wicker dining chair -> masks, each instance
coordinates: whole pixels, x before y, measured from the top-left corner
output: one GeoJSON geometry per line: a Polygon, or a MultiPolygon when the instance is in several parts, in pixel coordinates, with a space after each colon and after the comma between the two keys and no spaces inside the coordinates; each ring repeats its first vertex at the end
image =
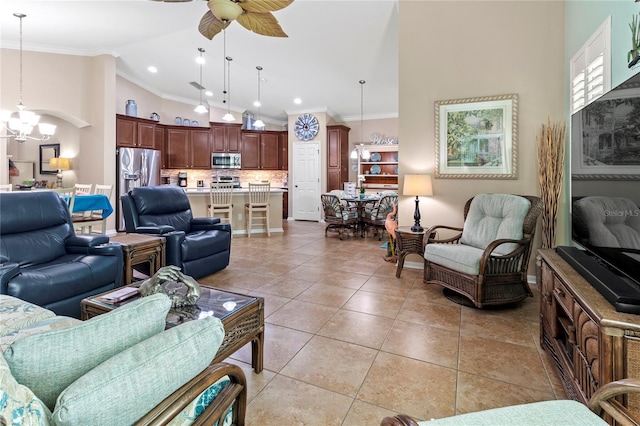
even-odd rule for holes
{"type": "Polygon", "coordinates": [[[398,201],[398,196],[396,192],[392,194],[385,194],[377,201],[370,210],[365,207],[365,216],[364,220],[365,224],[365,231],[370,228],[374,228],[374,235],[378,235],[378,240],[381,241],[385,230],[385,224],[387,217],[387,215],[393,211],[393,202],[397,207],[398,201]]]}
{"type": "Polygon", "coordinates": [[[341,240],[343,240],[344,230],[352,230],[354,234],[357,234],[358,220],[358,212],[356,208],[351,208],[342,204],[340,199],[337,195],[330,193],[321,194],[321,201],[324,213],[324,220],[327,224],[325,231],[325,238],[329,230],[333,230],[337,231],[341,240]]]}
{"type": "Polygon", "coordinates": [[[539,197],[504,194],[480,194],[467,201],[464,208],[465,225],[461,228],[443,225],[436,225],[425,231],[424,250],[424,284],[438,284],[445,287],[445,294],[449,299],[461,304],[481,308],[488,305],[497,305],[513,303],[523,300],[532,294],[527,282],[527,270],[538,217],[542,210],[542,203],[539,197]],[[453,231],[455,235],[449,236],[443,234],[453,231]],[[428,237],[436,231],[436,238],[428,237]]]}

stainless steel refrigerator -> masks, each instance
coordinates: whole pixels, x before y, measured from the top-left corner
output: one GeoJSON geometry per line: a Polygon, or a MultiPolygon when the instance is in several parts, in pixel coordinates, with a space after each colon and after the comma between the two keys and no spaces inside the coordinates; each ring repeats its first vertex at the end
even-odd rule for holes
{"type": "Polygon", "coordinates": [[[147,186],[156,186],[160,185],[161,165],[160,151],[156,150],[135,148],[117,148],[116,194],[117,194],[116,204],[117,226],[118,231],[123,231],[125,230],[120,199],[121,195],[125,194],[130,190],[136,187],[147,186]]]}

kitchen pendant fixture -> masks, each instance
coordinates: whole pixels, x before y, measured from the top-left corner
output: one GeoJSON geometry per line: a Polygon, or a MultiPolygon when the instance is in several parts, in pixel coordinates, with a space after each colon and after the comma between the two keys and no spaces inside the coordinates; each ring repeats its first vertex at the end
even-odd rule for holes
{"type": "Polygon", "coordinates": [[[232,57],[226,56],[226,30],[223,30],[223,80],[224,86],[223,93],[224,97],[223,102],[227,104],[227,112],[222,118],[224,121],[231,122],[235,121],[235,117],[231,114],[230,109],[230,64],[232,60],[232,57]]]}
{"type": "Polygon", "coordinates": [[[356,145],[352,151],[350,157],[352,159],[357,159],[361,158],[367,162],[370,158],[370,152],[366,148],[364,144],[364,128],[363,121],[364,99],[363,91],[365,80],[359,80],[359,84],[361,85],[361,115],[360,119],[361,131],[361,140],[360,144],[356,145]]]}
{"type": "Polygon", "coordinates": [[[56,126],[51,124],[43,123],[39,123],[40,116],[31,111],[27,111],[23,101],[23,20],[27,15],[20,13],[13,13],[14,16],[20,19],[19,52],[19,101],[17,105],[18,110],[18,117],[13,117],[13,111],[0,111],[0,121],[2,126],[8,134],[0,137],[5,138],[14,138],[15,142],[23,143],[28,139],[42,141],[48,140],[55,132],[56,126]],[[37,123],[41,137],[30,136],[37,123]]]}
{"type": "Polygon", "coordinates": [[[203,53],[205,52],[205,48],[198,48],[199,56],[197,60],[199,64],[200,70],[200,78],[199,82],[200,86],[199,91],[199,98],[200,102],[198,106],[194,110],[194,112],[202,114],[208,112],[208,109],[203,105],[202,98],[202,88],[203,90],[202,81],[202,71],[203,65],[205,61],[203,57],[203,53]]]}
{"type": "Polygon", "coordinates": [[[261,72],[263,68],[260,66],[255,66],[258,71],[258,98],[257,102],[258,112],[258,118],[259,119],[254,122],[253,126],[260,129],[260,130],[264,129],[265,125],[263,121],[261,119],[261,72]]]}

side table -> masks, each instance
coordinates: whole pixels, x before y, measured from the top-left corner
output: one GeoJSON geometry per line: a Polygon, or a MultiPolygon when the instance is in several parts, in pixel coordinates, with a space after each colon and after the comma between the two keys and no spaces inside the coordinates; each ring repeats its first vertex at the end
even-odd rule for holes
{"type": "Polygon", "coordinates": [[[165,247],[166,241],[165,237],[159,237],[142,234],[136,234],[118,233],[114,236],[110,237],[110,241],[120,243],[123,251],[124,265],[123,286],[133,283],[133,266],[145,263],[149,263],[150,275],[152,275],[159,269],[165,265],[165,247]]]}
{"type": "Polygon", "coordinates": [[[397,264],[396,277],[400,278],[401,273],[404,264],[405,258],[408,254],[413,253],[423,256],[424,254],[423,242],[425,231],[416,232],[412,231],[410,225],[396,228],[396,242],[397,264]]]}

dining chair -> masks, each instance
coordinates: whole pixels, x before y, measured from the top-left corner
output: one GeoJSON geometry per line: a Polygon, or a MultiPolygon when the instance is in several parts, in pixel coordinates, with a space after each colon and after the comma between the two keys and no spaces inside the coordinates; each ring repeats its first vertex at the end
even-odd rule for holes
{"type": "Polygon", "coordinates": [[[264,221],[267,234],[270,238],[269,213],[270,182],[264,183],[252,183],[250,182],[248,187],[249,189],[249,203],[245,205],[245,211],[247,231],[248,236],[250,239],[254,221],[255,220],[264,221]],[[258,213],[258,216],[254,216],[254,213],[258,213]],[[261,212],[264,215],[260,215],[261,212]]]}
{"type": "Polygon", "coordinates": [[[83,184],[77,183],[73,186],[76,188],[76,195],[80,195],[91,194],[93,189],[93,184],[83,184]]]}
{"type": "Polygon", "coordinates": [[[12,184],[0,184],[0,192],[12,192],[13,186],[12,184]]]}
{"type": "Polygon", "coordinates": [[[209,196],[210,202],[208,206],[208,211],[209,217],[219,217],[221,220],[231,224],[232,220],[232,209],[233,183],[211,183],[209,196]],[[220,216],[221,214],[226,216],[220,217],[220,216]]]}

